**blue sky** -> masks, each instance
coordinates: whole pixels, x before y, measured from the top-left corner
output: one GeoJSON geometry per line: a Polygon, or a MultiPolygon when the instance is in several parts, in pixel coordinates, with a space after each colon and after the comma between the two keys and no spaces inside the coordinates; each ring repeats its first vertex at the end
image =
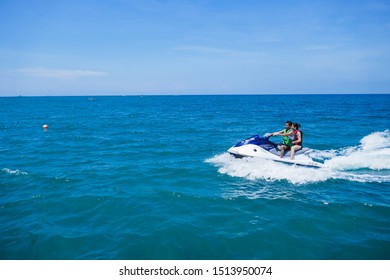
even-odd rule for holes
{"type": "Polygon", "coordinates": [[[0,96],[27,95],[198,94],[346,93],[390,93],[390,1],[294,1],[210,0],[174,1],[142,0],[73,1],[0,0],[0,96]]]}

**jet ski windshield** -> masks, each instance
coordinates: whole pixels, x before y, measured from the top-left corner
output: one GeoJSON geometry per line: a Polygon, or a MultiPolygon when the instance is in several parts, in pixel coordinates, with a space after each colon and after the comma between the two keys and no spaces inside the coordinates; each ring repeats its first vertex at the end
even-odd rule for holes
{"type": "Polygon", "coordinates": [[[256,145],[268,151],[269,151],[274,148],[276,148],[277,145],[269,140],[269,138],[264,136],[262,137],[259,136],[259,135],[255,135],[253,136],[248,138],[241,141],[234,146],[235,147],[239,147],[245,145],[251,144],[256,145]]]}

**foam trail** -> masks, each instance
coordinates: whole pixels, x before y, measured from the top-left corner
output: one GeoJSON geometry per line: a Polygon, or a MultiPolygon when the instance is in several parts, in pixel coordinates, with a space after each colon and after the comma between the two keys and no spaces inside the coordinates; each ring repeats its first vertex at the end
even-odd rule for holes
{"type": "Polygon", "coordinates": [[[274,181],[286,180],[294,184],[304,184],[325,181],[330,178],[329,170],[321,169],[316,169],[297,166],[291,166],[283,163],[275,162],[271,160],[259,158],[246,158],[238,159],[227,153],[223,153],[212,158],[206,160],[207,163],[210,163],[218,167],[218,172],[234,177],[238,177],[245,178],[249,180],[263,180],[271,182],[274,181]]]}
{"type": "Polygon", "coordinates": [[[390,170],[390,131],[387,130],[383,132],[376,132],[362,138],[359,146],[351,147],[342,149],[338,152],[333,151],[334,153],[333,157],[325,161],[325,165],[330,168],[336,170],[356,170],[360,169],[383,170],[390,170]]]}

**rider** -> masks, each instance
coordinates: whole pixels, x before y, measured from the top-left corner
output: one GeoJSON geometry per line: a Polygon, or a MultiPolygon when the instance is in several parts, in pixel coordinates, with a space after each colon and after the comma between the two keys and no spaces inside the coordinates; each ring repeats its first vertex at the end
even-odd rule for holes
{"type": "Polygon", "coordinates": [[[301,149],[302,149],[303,136],[303,132],[299,130],[300,126],[301,125],[297,123],[293,123],[292,126],[294,138],[292,142],[293,146],[291,147],[290,158],[291,159],[295,158],[294,157],[295,152],[301,149]]]}
{"type": "Polygon", "coordinates": [[[292,122],[290,121],[286,121],[285,125],[285,129],[281,130],[282,131],[272,133],[272,136],[274,136],[278,135],[283,137],[283,141],[281,145],[280,146],[280,158],[284,158],[283,157],[286,151],[290,150],[293,145],[293,137],[292,122]]]}

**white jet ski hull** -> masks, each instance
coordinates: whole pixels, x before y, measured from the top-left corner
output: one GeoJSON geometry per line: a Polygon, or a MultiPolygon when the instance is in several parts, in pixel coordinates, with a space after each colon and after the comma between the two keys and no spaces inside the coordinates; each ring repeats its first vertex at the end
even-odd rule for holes
{"type": "Polygon", "coordinates": [[[253,137],[258,137],[257,135],[242,141],[229,149],[228,148],[228,152],[236,157],[256,157],[263,158],[275,161],[294,165],[310,167],[314,167],[318,168],[323,167],[323,164],[313,161],[310,157],[306,155],[311,150],[307,148],[304,148],[296,152],[292,161],[289,157],[291,152],[286,152],[285,156],[280,159],[279,152],[277,149],[277,145],[271,142],[266,138],[267,143],[264,145],[268,145],[267,146],[250,143],[251,142],[255,142],[253,137]]]}

